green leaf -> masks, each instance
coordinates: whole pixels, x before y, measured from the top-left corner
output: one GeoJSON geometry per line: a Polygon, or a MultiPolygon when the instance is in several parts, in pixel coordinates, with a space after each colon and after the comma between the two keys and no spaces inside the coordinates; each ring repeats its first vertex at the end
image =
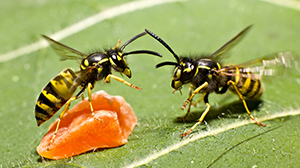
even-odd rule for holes
{"type": "Polygon", "coordinates": [[[99,81],[93,91],[103,90],[112,95],[121,95],[131,104],[138,118],[138,124],[124,146],[110,149],[101,149],[70,158],[59,160],[45,160],[38,155],[35,149],[50,124],[58,118],[58,113],[44,124],[37,128],[33,110],[40,91],[53,77],[67,67],[79,70],[78,63],[73,61],[59,61],[59,57],[52,49],[40,47],[41,43],[28,49],[26,46],[39,42],[42,34],[50,36],[99,13],[109,12],[94,21],[89,25],[85,21],[81,31],[72,29],[53,38],[81,52],[88,52],[115,46],[120,38],[124,42],[147,28],[157,34],[169,44],[178,55],[186,55],[212,53],[250,24],[254,25],[249,33],[231,52],[229,58],[224,58],[223,63],[239,64],[250,60],[281,51],[291,51],[297,54],[300,42],[299,1],[286,0],[266,1],[213,0],[185,1],[119,1],[100,2],[95,0],[79,1],[0,1],[1,31],[0,46],[1,105],[0,118],[0,167],[130,167],[134,166],[169,167],[247,167],[300,167],[300,149],[299,98],[299,68],[283,76],[263,78],[265,91],[261,100],[262,104],[259,112],[254,110],[259,102],[248,101],[252,114],[268,126],[260,127],[252,123],[237,96],[231,93],[220,95],[212,94],[209,99],[212,107],[204,123],[197,127],[190,138],[180,139],[179,135],[192,126],[200,116],[205,107],[203,103],[193,109],[186,123],[176,121],[176,117],[186,114],[179,108],[188,96],[188,87],[182,88],[183,96],[177,92],[173,94],[170,85],[173,67],[154,68],[156,64],[163,61],[174,61],[173,56],[155,40],[146,36],[132,43],[124,50],[147,49],[163,53],[163,58],[140,55],[127,57],[133,75],[131,79],[123,78],[144,89],[140,92],[113,80],[108,84],[99,81]],[[18,49],[26,47],[18,54],[18,49]],[[126,8],[119,8],[124,4],[126,8]]]}

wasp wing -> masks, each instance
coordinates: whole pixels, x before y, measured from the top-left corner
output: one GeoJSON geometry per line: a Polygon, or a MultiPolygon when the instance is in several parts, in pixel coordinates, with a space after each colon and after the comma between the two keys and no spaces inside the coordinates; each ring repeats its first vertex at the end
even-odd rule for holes
{"type": "Polygon", "coordinates": [[[247,27],[238,34],[232,39],[229,41],[224,45],[208,57],[211,59],[220,59],[220,58],[223,54],[227,52],[242,40],[243,38],[250,29],[253,26],[251,25],[247,27]]]}
{"type": "Polygon", "coordinates": [[[300,77],[300,69],[299,65],[300,61],[300,57],[290,52],[278,52],[280,53],[276,53],[268,55],[267,56],[252,60],[241,64],[235,65],[224,66],[224,67],[215,71],[220,75],[231,76],[235,76],[237,75],[241,77],[256,79],[260,79],[264,76],[276,76],[280,77],[285,76],[300,77]],[[236,73],[238,69],[239,73],[236,73]]]}
{"type": "Polygon", "coordinates": [[[62,61],[67,60],[82,60],[82,58],[84,58],[88,56],[88,55],[76,50],[61,43],[54,40],[47,36],[43,35],[42,35],[48,42],[53,49],[54,49],[57,54],[61,56],[61,59],[62,61]]]}
{"type": "Polygon", "coordinates": [[[278,52],[280,53],[276,53],[265,56],[261,58],[255,59],[235,66],[242,67],[247,71],[250,72],[255,73],[261,76],[285,76],[283,75],[295,76],[299,77],[300,75],[299,62],[300,64],[300,57],[290,52],[278,52]]]}

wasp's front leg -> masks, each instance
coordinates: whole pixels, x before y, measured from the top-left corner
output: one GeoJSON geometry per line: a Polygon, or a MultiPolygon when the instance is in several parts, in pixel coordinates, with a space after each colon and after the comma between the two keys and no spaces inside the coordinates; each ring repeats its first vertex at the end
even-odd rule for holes
{"type": "MultiPolygon", "coordinates": [[[[186,114],[182,117],[177,117],[177,120],[183,120],[184,121],[188,115],[189,114],[192,103],[190,101],[186,114]]],[[[192,89],[190,86],[189,91],[189,98],[192,94],[192,89]]]]}
{"type": "Polygon", "coordinates": [[[201,122],[202,122],[209,111],[211,106],[209,103],[208,98],[209,93],[206,93],[204,97],[204,101],[206,105],[206,109],[205,110],[202,114],[200,118],[199,118],[197,123],[196,124],[195,123],[193,127],[189,129],[190,130],[186,132],[181,134],[180,135],[181,138],[186,136],[190,134],[197,126],[201,124],[201,122]]]}
{"type": "Polygon", "coordinates": [[[193,91],[193,92],[185,102],[182,107],[182,110],[184,110],[188,103],[192,101],[193,97],[202,90],[202,89],[207,87],[208,86],[208,82],[206,82],[204,83],[193,91]]]}
{"type": "Polygon", "coordinates": [[[105,82],[108,83],[110,82],[110,78],[112,78],[122,83],[126,84],[126,85],[135,89],[141,90],[142,88],[139,87],[132,84],[117,76],[110,74],[106,77],[105,82]]]}

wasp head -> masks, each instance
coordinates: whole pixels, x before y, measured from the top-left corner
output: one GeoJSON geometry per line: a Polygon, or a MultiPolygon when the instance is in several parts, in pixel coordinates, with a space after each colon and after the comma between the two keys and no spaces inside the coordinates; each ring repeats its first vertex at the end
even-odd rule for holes
{"type": "Polygon", "coordinates": [[[122,56],[122,52],[116,49],[110,49],[112,50],[108,50],[107,52],[109,56],[109,60],[113,68],[118,72],[120,72],[124,74],[128,77],[131,78],[131,72],[123,55],[122,56]]]}
{"type": "Polygon", "coordinates": [[[124,74],[128,77],[131,78],[131,72],[129,68],[125,59],[125,55],[126,56],[133,54],[148,54],[157,56],[161,57],[161,54],[158,53],[153,51],[145,50],[137,50],[129,52],[123,53],[123,51],[127,45],[134,41],[135,40],[147,34],[146,32],[143,32],[135,36],[129,40],[122,46],[119,49],[120,43],[121,45],[121,40],[119,40],[118,45],[114,47],[111,49],[107,51],[107,53],[109,56],[109,60],[112,66],[115,70],[124,74]]]}
{"type": "Polygon", "coordinates": [[[172,62],[168,61],[160,63],[156,65],[156,68],[158,68],[162,66],[169,65],[175,66],[174,74],[173,75],[171,85],[175,90],[173,91],[180,90],[182,86],[182,85],[190,82],[195,74],[196,74],[197,68],[197,67],[192,59],[186,57],[182,59],[180,59],[177,55],[171,48],[168,44],[159,37],[152,32],[146,29],[145,31],[151,36],[159,42],[167,49],[169,50],[176,60],[176,62],[172,62]]]}
{"type": "Polygon", "coordinates": [[[193,60],[189,58],[182,58],[180,62],[175,68],[172,79],[171,86],[176,90],[180,89],[184,83],[185,84],[186,84],[190,82],[194,76],[196,72],[196,68],[195,64],[193,60]]]}

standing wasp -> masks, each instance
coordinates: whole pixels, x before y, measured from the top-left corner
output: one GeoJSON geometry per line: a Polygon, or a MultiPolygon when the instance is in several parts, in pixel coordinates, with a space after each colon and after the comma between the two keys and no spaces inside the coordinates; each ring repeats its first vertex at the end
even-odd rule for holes
{"type": "Polygon", "coordinates": [[[129,44],[138,38],[148,34],[144,32],[133,37],[122,46],[120,47],[121,39],[116,46],[103,52],[97,52],[89,54],[86,54],[71,48],[52,39],[46,36],[43,36],[49,43],[52,48],[61,56],[62,60],[73,59],[81,61],[80,70],[76,72],[68,68],[64,70],[49,82],[42,91],[38,98],[35,108],[35,116],[38,126],[39,126],[50,118],[61,108],[65,105],[65,107],[59,117],[57,126],[53,136],[49,144],[50,145],[54,139],[57,133],[59,127],[60,121],[65,113],[69,108],[71,102],[81,97],[86,89],[88,89],[88,99],[92,115],[94,114],[91,97],[91,91],[93,88],[96,81],[105,80],[105,82],[110,82],[110,77],[135,89],[141,90],[142,89],[128,82],[123,79],[112,74],[112,69],[131,78],[131,72],[124,57],[133,54],[149,54],[161,57],[159,53],[147,50],[139,50],[123,53],[124,48],[129,44]],[[80,90],[73,98],[72,96],[75,92],[77,87],[80,86],[80,90]]]}
{"type": "Polygon", "coordinates": [[[192,100],[196,93],[202,93],[203,95],[198,102],[200,102],[203,98],[206,108],[196,124],[186,132],[180,135],[182,137],[189,135],[193,130],[197,126],[202,122],[209,111],[211,106],[208,100],[209,94],[213,93],[222,94],[229,90],[235,93],[242,102],[249,116],[257,125],[265,126],[265,124],[258,122],[251,114],[245,101],[244,97],[252,99],[259,99],[263,92],[262,84],[259,78],[258,78],[246,68],[241,67],[248,64],[248,63],[237,65],[221,66],[219,61],[222,55],[225,53],[238,43],[245,35],[252,26],[247,27],[219,49],[210,55],[206,55],[196,58],[183,57],[179,58],[171,48],[170,46],[165,43],[162,39],[150,31],[146,30],[147,33],[157,40],[163,45],[172,53],[176,60],[176,62],[170,62],[168,61],[157,64],[156,67],[157,68],[167,65],[175,66],[173,75],[171,85],[174,88],[173,93],[177,90],[181,92],[181,89],[184,84],[190,84],[189,92],[189,96],[182,107],[183,111],[189,103],[187,112],[184,116],[179,118],[185,119],[189,115],[192,100]]]}

